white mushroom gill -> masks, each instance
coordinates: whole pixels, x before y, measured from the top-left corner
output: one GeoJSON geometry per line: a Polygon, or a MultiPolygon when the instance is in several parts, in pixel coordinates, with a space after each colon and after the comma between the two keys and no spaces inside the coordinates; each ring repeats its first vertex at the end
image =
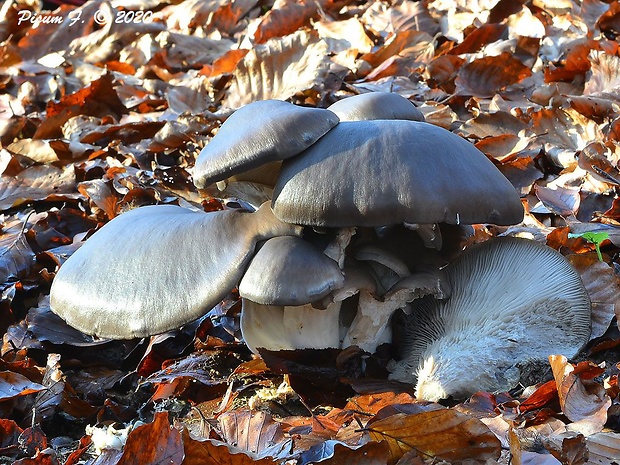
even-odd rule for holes
{"type": "Polygon", "coordinates": [[[403,317],[401,355],[403,359],[395,364],[391,378],[415,384],[417,397],[433,401],[451,395],[461,399],[479,390],[502,391],[514,388],[519,380],[521,366],[530,362],[544,360],[551,354],[560,354],[570,357],[574,356],[590,338],[590,301],[579,276],[564,257],[553,249],[529,240],[514,238],[497,238],[473,247],[445,268],[452,291],[450,298],[442,301],[427,297],[413,302],[411,314],[403,317]]]}

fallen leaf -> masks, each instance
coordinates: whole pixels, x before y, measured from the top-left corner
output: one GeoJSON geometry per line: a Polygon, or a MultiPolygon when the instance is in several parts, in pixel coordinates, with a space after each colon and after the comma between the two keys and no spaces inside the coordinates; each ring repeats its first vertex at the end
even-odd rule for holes
{"type": "Polygon", "coordinates": [[[505,24],[493,23],[484,24],[470,32],[464,39],[463,41],[449,51],[448,53],[454,55],[473,53],[478,51],[483,47],[500,39],[507,31],[507,27],[505,24]]]}
{"type": "Polygon", "coordinates": [[[472,95],[478,97],[491,97],[495,94],[503,90],[511,84],[515,84],[532,75],[532,71],[519,60],[515,58],[508,52],[503,52],[499,55],[480,58],[462,66],[455,81],[456,87],[456,92],[461,95],[472,95]]]}
{"type": "Polygon", "coordinates": [[[344,410],[352,410],[361,412],[366,415],[373,415],[375,414],[388,405],[411,403],[415,402],[415,398],[411,394],[405,393],[383,392],[385,393],[359,395],[351,398],[344,408],[344,410]]]}
{"type": "Polygon", "coordinates": [[[299,465],[319,462],[323,465],[338,465],[342,464],[353,465],[384,465],[390,458],[390,449],[387,441],[376,442],[372,441],[360,446],[351,447],[339,441],[329,440],[311,448],[307,451],[301,454],[299,465]]]}
{"type": "Polygon", "coordinates": [[[573,431],[577,431],[587,436],[601,431],[607,420],[607,412],[612,400],[607,396],[603,387],[597,383],[579,378],[574,372],[574,367],[567,361],[566,357],[558,355],[550,355],[549,359],[557,386],[560,403],[563,413],[573,422],[567,426],[573,431]]]}
{"type": "Polygon", "coordinates": [[[59,161],[58,155],[51,146],[49,141],[37,139],[32,139],[24,138],[26,139],[21,139],[10,144],[5,148],[12,153],[18,154],[26,157],[35,162],[43,164],[49,164],[59,161]]]}
{"type": "Polygon", "coordinates": [[[561,216],[571,216],[577,213],[581,199],[578,190],[574,189],[574,190],[557,187],[553,189],[536,185],[534,190],[536,195],[547,208],[552,212],[561,216]]]}
{"type": "Polygon", "coordinates": [[[184,455],[184,450],[183,443],[180,432],[170,425],[167,412],[156,412],[152,422],[138,427],[129,432],[123,453],[117,465],[141,465],[145,464],[160,465],[179,465],[183,463],[184,455]]]}
{"type": "Polygon", "coordinates": [[[10,177],[5,175],[0,178],[0,210],[7,210],[11,208],[17,207],[25,203],[44,200],[49,196],[56,194],[65,194],[73,192],[75,187],[75,173],[72,165],[63,169],[48,165],[36,165],[22,171],[18,175],[10,177]]]}
{"type": "Polygon", "coordinates": [[[24,276],[31,268],[34,262],[35,255],[27,241],[25,232],[21,224],[3,231],[0,237],[0,283],[4,284],[10,281],[16,280],[24,276]]]}
{"type": "Polygon", "coordinates": [[[209,439],[199,441],[191,438],[188,431],[185,428],[182,433],[185,457],[183,461],[183,465],[203,465],[207,464],[220,465],[274,465],[280,463],[270,458],[256,459],[236,448],[216,440],[209,439]]]}
{"type": "Polygon", "coordinates": [[[410,450],[415,450],[427,457],[451,461],[459,461],[470,460],[474,463],[484,464],[488,459],[498,460],[501,452],[501,444],[494,434],[481,421],[470,416],[450,409],[439,409],[411,415],[403,414],[397,414],[375,422],[370,421],[366,428],[372,440],[377,441],[387,441],[390,447],[390,454],[392,464],[410,450]]]}
{"type": "Polygon", "coordinates": [[[86,87],[62,98],[57,102],[50,101],[47,106],[46,118],[39,126],[34,136],[35,139],[42,139],[53,138],[62,136],[61,126],[71,118],[78,115],[103,116],[111,116],[118,118],[127,111],[113,86],[114,78],[111,73],[106,73],[86,87]]]}
{"type": "Polygon", "coordinates": [[[590,298],[592,305],[592,330],[591,339],[602,336],[607,330],[611,321],[615,317],[620,320],[620,281],[613,268],[606,263],[598,260],[595,255],[591,255],[574,254],[566,257],[579,273],[590,298]]]}
{"type": "Polygon", "coordinates": [[[11,399],[18,396],[28,395],[40,392],[44,390],[46,386],[30,381],[26,376],[9,371],[0,371],[0,400],[11,399]]]}
{"type": "Polygon", "coordinates": [[[263,411],[236,410],[223,413],[218,418],[224,440],[229,444],[249,454],[258,459],[270,456],[279,458],[287,455],[290,450],[291,444],[289,439],[285,438],[281,425],[273,420],[269,414],[263,411]]]}
{"type": "Polygon", "coordinates": [[[280,39],[273,39],[263,44],[255,46],[239,63],[232,77],[232,82],[227,92],[227,97],[223,100],[223,105],[233,109],[257,100],[274,99],[286,100],[296,93],[305,91],[321,84],[329,66],[329,61],[326,56],[327,50],[327,44],[308,32],[299,31],[280,39]]]}
{"type": "Polygon", "coordinates": [[[330,0],[321,0],[317,1],[307,0],[275,0],[270,10],[262,19],[256,30],[254,37],[256,43],[261,44],[273,38],[286,36],[309,24],[311,19],[316,19],[319,15],[319,11],[327,5],[330,0]]]}

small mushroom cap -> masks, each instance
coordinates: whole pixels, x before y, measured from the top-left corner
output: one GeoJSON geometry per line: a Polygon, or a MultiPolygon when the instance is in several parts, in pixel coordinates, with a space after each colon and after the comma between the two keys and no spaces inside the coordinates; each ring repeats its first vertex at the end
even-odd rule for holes
{"type": "Polygon", "coordinates": [[[205,188],[212,183],[260,166],[266,163],[286,159],[299,153],[311,145],[339,122],[337,116],[327,109],[300,107],[284,101],[274,100],[266,100],[251,103],[235,111],[221,126],[218,132],[202,150],[196,160],[193,176],[195,185],[199,188],[205,188]]]}
{"type": "Polygon", "coordinates": [[[397,120],[367,121],[342,122],[298,156],[284,161],[279,179],[275,186],[272,207],[277,217],[286,222],[305,225],[335,227],[362,226],[378,226],[402,223],[440,223],[458,224],[491,223],[503,225],[519,223],[524,215],[518,192],[485,155],[464,139],[444,129],[427,123],[397,120]]]}
{"type": "Polygon", "coordinates": [[[470,248],[445,269],[452,289],[450,297],[444,301],[426,297],[412,302],[412,313],[404,317],[394,328],[402,330],[400,351],[403,359],[396,363],[391,376],[395,379],[415,384],[418,398],[435,401],[449,396],[464,398],[480,390],[495,392],[512,389],[518,384],[521,364],[544,360],[552,353],[573,357],[589,340],[591,316],[589,298],[578,274],[560,253],[537,242],[515,238],[498,238],[470,248]]]}
{"type": "Polygon", "coordinates": [[[61,266],[54,279],[50,293],[51,309],[74,327],[85,333],[102,337],[119,339],[148,336],[177,328],[201,316],[219,302],[237,284],[252,256],[257,242],[274,236],[301,233],[299,228],[281,222],[274,217],[268,204],[264,204],[256,213],[247,213],[230,210],[210,213],[196,212],[184,208],[167,205],[141,207],[114,218],[91,237],[61,266]]]}
{"type": "Polygon", "coordinates": [[[337,115],[341,121],[379,120],[382,119],[397,119],[417,121],[424,121],[424,117],[421,111],[410,101],[399,94],[387,92],[369,92],[371,93],[360,94],[342,99],[329,106],[328,109],[337,115]]]}
{"type": "Polygon", "coordinates": [[[311,244],[297,237],[286,236],[269,239],[260,249],[253,258],[239,285],[239,294],[243,297],[264,305],[286,305],[297,306],[314,302],[326,296],[334,290],[342,288],[344,284],[344,276],[337,263],[325,255],[311,244]]]}

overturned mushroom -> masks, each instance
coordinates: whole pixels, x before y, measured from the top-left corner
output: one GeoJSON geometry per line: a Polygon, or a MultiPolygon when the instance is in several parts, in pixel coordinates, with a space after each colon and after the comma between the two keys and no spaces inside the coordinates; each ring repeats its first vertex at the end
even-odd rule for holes
{"type": "Polygon", "coordinates": [[[218,132],[199,154],[195,164],[193,176],[195,185],[199,188],[206,188],[209,184],[258,167],[267,163],[282,160],[293,156],[306,149],[338,123],[338,117],[328,110],[316,108],[300,107],[284,101],[274,100],[253,102],[237,110],[223,123],[218,132]]]}
{"type": "Polygon", "coordinates": [[[281,222],[274,217],[268,204],[264,204],[257,212],[249,213],[229,210],[209,213],[196,212],[181,207],[161,205],[138,208],[115,218],[89,238],[59,269],[51,289],[51,308],[72,326],[86,333],[109,338],[127,338],[147,336],[179,327],[199,317],[220,301],[237,284],[252,256],[257,242],[276,236],[300,234],[300,228],[281,222]]]}
{"type": "Polygon", "coordinates": [[[327,108],[337,115],[341,121],[377,120],[382,119],[397,119],[417,121],[424,121],[424,117],[414,104],[404,97],[398,94],[387,92],[370,92],[349,97],[342,99],[327,108]]]}
{"type": "Polygon", "coordinates": [[[302,153],[284,161],[279,179],[275,186],[272,204],[275,215],[284,221],[296,224],[333,227],[364,226],[379,226],[402,223],[429,224],[443,222],[454,224],[492,223],[501,225],[519,223],[524,215],[519,196],[511,184],[482,152],[460,137],[444,129],[426,123],[400,120],[342,122],[302,153]]]}
{"type": "Polygon", "coordinates": [[[521,367],[531,362],[545,360],[551,354],[575,355],[590,338],[590,301],[578,274],[561,254],[548,247],[529,240],[513,238],[498,238],[473,247],[445,268],[452,290],[450,299],[438,300],[428,297],[415,301],[410,315],[404,316],[396,327],[402,329],[400,353],[403,359],[395,364],[391,378],[416,385],[416,397],[433,401],[450,396],[464,398],[479,390],[502,391],[514,388],[519,380],[521,367]]]}

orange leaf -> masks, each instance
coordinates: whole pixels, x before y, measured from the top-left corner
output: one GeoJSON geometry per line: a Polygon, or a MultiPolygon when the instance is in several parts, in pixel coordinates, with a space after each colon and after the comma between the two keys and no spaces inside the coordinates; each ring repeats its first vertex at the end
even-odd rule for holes
{"type": "Polygon", "coordinates": [[[181,433],[170,425],[167,412],[157,412],[154,417],[153,422],[136,428],[129,435],[121,458],[117,465],[140,465],[144,464],[161,465],[179,465],[183,462],[184,454],[183,443],[181,437],[181,433]]]}
{"type": "Polygon", "coordinates": [[[462,95],[471,95],[479,97],[490,97],[512,84],[518,83],[525,78],[532,75],[532,71],[520,61],[507,52],[504,52],[497,56],[490,56],[481,58],[465,65],[461,68],[456,79],[458,93],[462,95]]]}
{"type": "Polygon", "coordinates": [[[373,441],[387,441],[390,447],[391,463],[395,462],[407,452],[411,450],[415,450],[426,456],[451,461],[460,461],[468,459],[475,463],[484,463],[489,459],[497,460],[501,453],[501,445],[499,440],[480,420],[465,414],[449,409],[439,409],[411,415],[403,414],[396,414],[384,419],[369,423],[367,429],[373,441]]]}
{"type": "Polygon", "coordinates": [[[612,400],[607,396],[603,387],[596,383],[579,378],[575,372],[574,367],[567,361],[566,357],[559,355],[551,355],[549,358],[556,383],[561,407],[563,412],[573,423],[567,427],[572,430],[578,431],[588,435],[600,431],[607,420],[607,412],[612,400]]]}
{"type": "Polygon", "coordinates": [[[209,440],[199,441],[191,438],[188,431],[184,429],[182,433],[184,448],[185,458],[182,465],[203,465],[207,464],[212,465],[273,465],[277,462],[268,458],[255,459],[230,446],[215,440],[209,440]]]}

